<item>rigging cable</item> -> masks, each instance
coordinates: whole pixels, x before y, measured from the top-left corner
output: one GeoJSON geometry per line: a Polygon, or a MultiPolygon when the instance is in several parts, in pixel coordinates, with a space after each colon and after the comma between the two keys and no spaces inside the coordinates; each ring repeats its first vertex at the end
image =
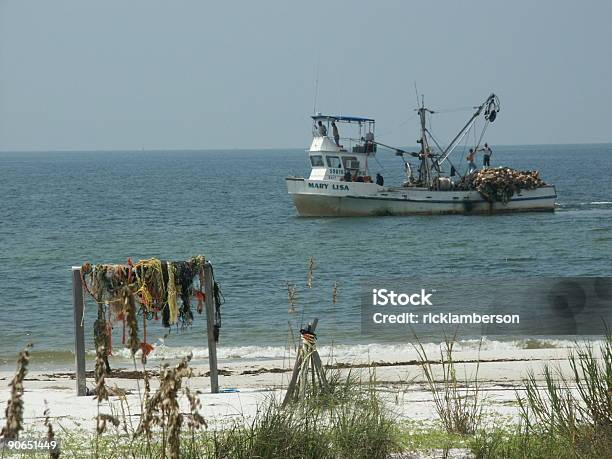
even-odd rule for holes
{"type": "Polygon", "coordinates": [[[316,109],[318,94],[319,79],[320,63],[320,53],[319,53],[317,61],[317,66],[315,84],[314,92],[313,109],[313,115],[317,114],[316,113],[316,109]]]}
{"type": "Polygon", "coordinates": [[[401,127],[405,125],[409,122],[411,121],[418,116],[418,114],[414,114],[414,115],[398,124],[397,126],[393,127],[388,130],[384,131],[381,133],[376,136],[381,138],[394,132],[401,127]]]}
{"type": "Polygon", "coordinates": [[[475,150],[476,151],[482,141],[483,138],[488,126],[491,123],[489,122],[485,122],[482,132],[478,141],[478,142],[474,148],[475,150]]]}
{"type": "Polygon", "coordinates": [[[438,114],[442,114],[453,113],[461,111],[468,111],[473,110],[473,107],[457,107],[457,108],[442,110],[436,110],[437,115],[438,114]]]}
{"type": "Polygon", "coordinates": [[[380,162],[376,156],[374,156],[374,158],[375,160],[383,171],[386,172],[387,170],[380,162]]]}
{"type": "MultiPolygon", "coordinates": [[[[433,132],[429,129],[427,131],[431,137],[437,147],[440,151],[442,153],[443,153],[443,149],[442,148],[439,144],[433,132]]],[[[447,160],[453,169],[458,173],[459,173],[458,169],[455,166],[451,161],[449,156],[447,159],[447,160]]],[[[430,125],[431,127],[431,123],[430,121],[430,125]]]]}
{"type": "MultiPolygon", "coordinates": [[[[465,156],[465,151],[467,147],[468,139],[468,137],[470,136],[466,135],[465,138],[462,151],[461,156],[463,159],[465,156]]],[[[467,170],[465,174],[462,174],[462,173],[458,171],[458,172],[462,179],[469,171],[469,165],[467,170]]],[[[474,128],[474,125],[473,125],[469,128],[472,129],[474,128]]]]}

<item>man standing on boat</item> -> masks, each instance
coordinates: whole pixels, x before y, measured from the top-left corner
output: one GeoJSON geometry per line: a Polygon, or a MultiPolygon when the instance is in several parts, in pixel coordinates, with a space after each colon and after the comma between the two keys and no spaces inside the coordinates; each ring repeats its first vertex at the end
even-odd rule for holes
{"type": "Polygon", "coordinates": [[[469,163],[468,168],[468,173],[470,173],[474,172],[477,168],[477,167],[474,161],[476,153],[474,149],[470,148],[469,153],[466,159],[469,163]]]}
{"type": "Polygon", "coordinates": [[[490,167],[490,160],[492,153],[492,149],[487,145],[489,144],[485,143],[483,148],[481,148],[477,151],[484,151],[483,162],[483,166],[486,167],[490,167]]]}
{"type": "Polygon", "coordinates": [[[339,140],[340,138],[338,129],[336,124],[335,121],[332,121],[332,131],[333,137],[335,142],[338,147],[341,147],[340,143],[339,145],[339,140]]]}
{"type": "Polygon", "coordinates": [[[327,129],[319,119],[318,124],[318,130],[319,136],[323,137],[327,136],[327,129]]]}

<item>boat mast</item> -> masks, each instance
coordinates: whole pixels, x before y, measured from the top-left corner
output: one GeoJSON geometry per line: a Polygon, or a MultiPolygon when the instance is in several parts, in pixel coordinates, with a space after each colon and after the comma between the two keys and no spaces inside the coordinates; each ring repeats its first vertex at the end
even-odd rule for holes
{"type": "Polygon", "coordinates": [[[431,167],[429,159],[430,155],[430,150],[427,137],[426,116],[427,113],[436,113],[424,106],[424,96],[422,96],[421,102],[421,106],[416,110],[420,118],[421,128],[421,134],[420,138],[417,142],[421,144],[421,150],[419,155],[421,162],[419,170],[419,179],[421,183],[431,187],[432,181],[431,167]]]}

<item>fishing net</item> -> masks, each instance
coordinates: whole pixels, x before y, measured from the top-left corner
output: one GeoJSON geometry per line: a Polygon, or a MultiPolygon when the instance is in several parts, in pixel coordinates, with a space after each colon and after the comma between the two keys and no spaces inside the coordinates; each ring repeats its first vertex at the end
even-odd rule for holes
{"type": "MultiPolygon", "coordinates": [[[[136,334],[138,329],[137,318],[142,316],[144,339],[139,345],[145,355],[153,349],[146,341],[146,321],[161,319],[163,327],[170,327],[174,325],[183,329],[192,325],[193,320],[192,301],[195,297],[197,313],[203,313],[206,257],[199,255],[184,261],[163,261],[155,258],[143,259],[134,264],[129,258],[126,264],[95,264],[85,263],[81,269],[83,287],[98,304],[98,317],[94,326],[94,335],[96,346],[104,345],[104,355],[110,355],[111,323],[119,321],[123,322],[123,344],[126,340],[126,322],[129,329],[129,346],[134,354],[138,346],[136,334]]],[[[213,279],[214,292],[210,292],[214,299],[215,309],[215,337],[218,341],[218,331],[221,324],[220,307],[222,303],[218,285],[213,279]]]]}
{"type": "Polygon", "coordinates": [[[496,201],[506,203],[517,193],[523,190],[529,190],[538,188],[546,185],[544,181],[539,177],[539,171],[521,171],[506,167],[498,167],[479,170],[465,176],[455,185],[455,189],[460,190],[477,190],[487,201],[492,202],[496,201]]]}

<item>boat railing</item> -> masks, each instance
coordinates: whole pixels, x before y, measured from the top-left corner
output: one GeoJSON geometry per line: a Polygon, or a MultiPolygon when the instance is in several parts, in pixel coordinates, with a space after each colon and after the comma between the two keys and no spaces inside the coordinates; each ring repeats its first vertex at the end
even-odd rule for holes
{"type": "MultiPolygon", "coordinates": [[[[376,144],[372,142],[367,142],[363,139],[347,137],[340,137],[338,141],[339,144],[338,149],[339,152],[354,153],[358,153],[375,152],[377,148],[376,144]]],[[[335,144],[335,139],[329,133],[326,137],[333,143],[335,144]]],[[[315,131],[314,136],[316,137],[320,137],[319,133],[315,131]]]]}

